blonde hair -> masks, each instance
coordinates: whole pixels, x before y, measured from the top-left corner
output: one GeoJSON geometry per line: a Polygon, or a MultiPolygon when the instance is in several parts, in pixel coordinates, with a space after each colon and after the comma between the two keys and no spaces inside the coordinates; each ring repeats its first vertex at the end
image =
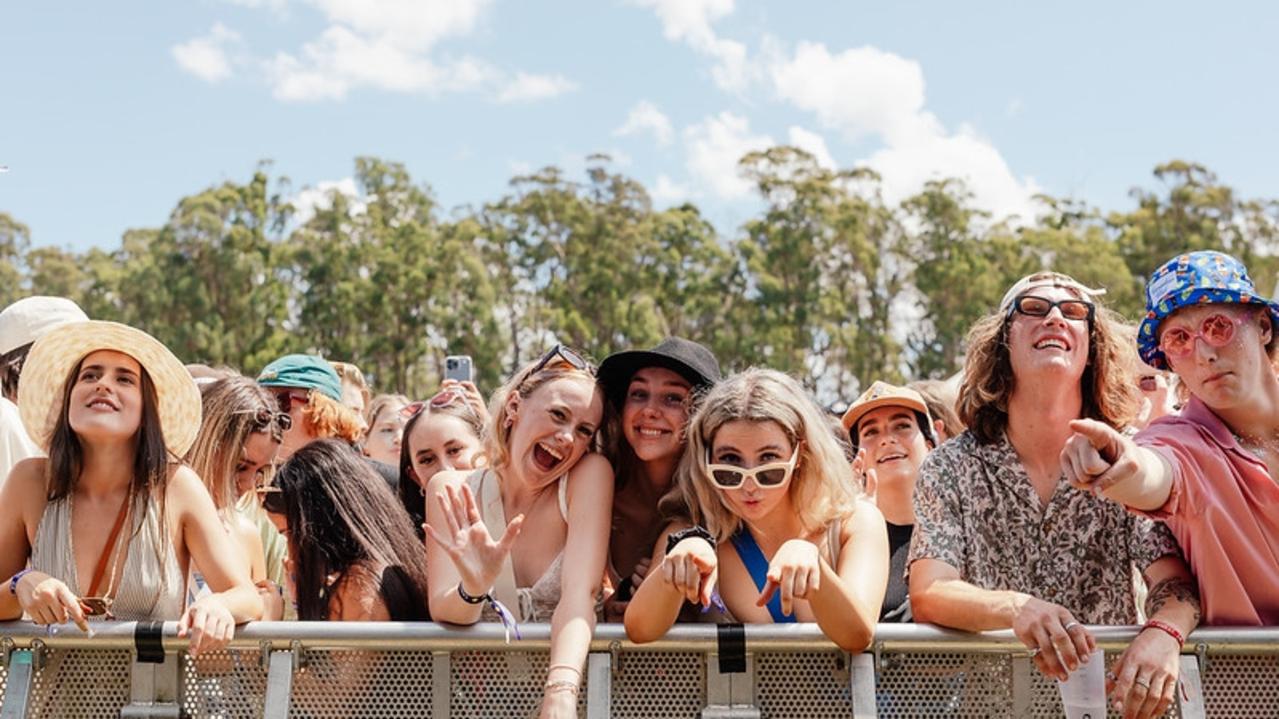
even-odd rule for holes
{"type": "Polygon", "coordinates": [[[540,358],[525,365],[509,380],[496,391],[490,399],[489,412],[490,417],[489,426],[482,436],[484,453],[492,469],[497,470],[509,464],[509,441],[513,423],[509,418],[508,401],[516,393],[523,401],[543,386],[558,379],[577,379],[596,384],[595,368],[589,364],[586,369],[578,369],[566,361],[553,360],[534,372],[534,368],[541,362],[540,358]]]}
{"type": "Polygon", "coordinates": [[[409,404],[409,400],[406,396],[397,394],[382,394],[375,397],[367,406],[364,418],[367,426],[367,430],[371,431],[378,420],[380,415],[386,410],[398,406],[401,408],[409,404]]]}
{"type": "Polygon", "coordinates": [[[357,390],[362,397],[366,409],[370,403],[371,391],[360,369],[355,364],[335,361],[328,362],[338,375],[344,389],[349,387],[357,390]]]}
{"type": "Polygon", "coordinates": [[[732,421],[773,422],[782,428],[793,446],[802,442],[796,469],[786,490],[805,531],[813,532],[853,513],[860,491],[855,484],[842,442],[842,427],[825,413],[794,379],[783,373],[771,369],[751,368],[722,380],[709,391],[689,423],[687,447],[676,473],[676,487],[662,505],[670,507],[674,498],[682,499],[687,516],[696,524],[703,526],[720,541],[728,540],[739,528],[741,521],[733,512],[705,469],[713,438],[722,426],[732,421]]]}
{"type": "MultiPolygon", "coordinates": [[[[982,445],[996,442],[1006,429],[1008,421],[1008,403],[1015,387],[1008,342],[1008,307],[1001,307],[999,311],[983,318],[974,325],[967,336],[968,350],[956,408],[959,418],[982,445]]],[[[1123,319],[1074,287],[1066,287],[1082,298],[1094,303],[1095,309],[1089,332],[1089,355],[1080,383],[1082,399],[1081,416],[1104,422],[1117,429],[1124,429],[1135,419],[1140,406],[1140,398],[1130,375],[1135,349],[1132,341],[1126,341],[1123,319]]],[[[1057,273],[1039,273],[1048,278],[1066,277],[1057,273]]]]}
{"type": "Polygon", "coordinates": [[[319,438],[341,438],[352,444],[359,442],[365,433],[365,426],[363,418],[351,408],[316,390],[309,390],[308,395],[308,402],[303,408],[303,420],[312,434],[319,438]]]}
{"type": "Polygon", "coordinates": [[[243,447],[253,432],[267,433],[276,443],[283,440],[283,429],[274,418],[280,412],[278,403],[271,393],[249,378],[240,376],[231,376],[206,384],[202,392],[202,405],[203,419],[198,434],[184,460],[203,481],[219,510],[227,510],[236,504],[236,469],[243,457],[243,447]],[[264,410],[274,419],[264,426],[257,421],[258,413],[264,410]]]}

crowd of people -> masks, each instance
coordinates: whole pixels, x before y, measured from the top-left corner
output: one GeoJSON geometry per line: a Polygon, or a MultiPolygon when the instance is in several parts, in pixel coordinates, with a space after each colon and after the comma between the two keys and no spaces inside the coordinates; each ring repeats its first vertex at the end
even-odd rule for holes
{"type": "Polygon", "coordinates": [[[681,337],[608,356],[599,366],[559,343],[516,371],[487,401],[470,381],[446,380],[432,398],[374,395],[356,365],[305,354],[285,355],[249,377],[228,369],[186,364],[138,328],[89,319],[68,299],[31,296],[0,311],[0,618],[88,627],[101,618],[176,620],[194,655],[223,647],[240,623],[260,619],[500,622],[516,637],[525,622],[550,622],[552,639],[542,716],[574,716],[587,652],[596,621],[622,622],[633,642],[655,641],[677,622],[758,623],[812,622],[848,652],[869,647],[878,623],[919,621],[971,631],[1011,628],[1046,676],[1062,679],[1094,655],[1093,625],[1141,625],[1142,629],[1107,675],[1109,697],[1126,717],[1158,716],[1175,700],[1181,645],[1197,625],[1279,625],[1279,388],[1275,360],[1279,305],[1260,295],[1238,259],[1203,250],[1171,258],[1145,287],[1147,313],[1135,329],[1104,307],[1101,291],[1051,271],[1025,277],[972,329],[957,389],[938,381],[899,386],[872,377],[841,417],[824,409],[792,376],[760,367],[725,376],[707,348],[681,337]]]}

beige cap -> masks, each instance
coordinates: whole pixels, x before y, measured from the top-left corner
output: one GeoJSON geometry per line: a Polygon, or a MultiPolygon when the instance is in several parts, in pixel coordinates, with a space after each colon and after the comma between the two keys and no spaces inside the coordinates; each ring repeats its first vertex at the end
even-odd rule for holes
{"type": "Polygon", "coordinates": [[[851,432],[858,422],[866,413],[883,406],[899,406],[919,412],[928,420],[929,426],[925,431],[930,437],[932,420],[923,397],[915,390],[890,384],[882,381],[876,381],[864,392],[856,400],[843,415],[842,423],[846,431],[851,432]]]}

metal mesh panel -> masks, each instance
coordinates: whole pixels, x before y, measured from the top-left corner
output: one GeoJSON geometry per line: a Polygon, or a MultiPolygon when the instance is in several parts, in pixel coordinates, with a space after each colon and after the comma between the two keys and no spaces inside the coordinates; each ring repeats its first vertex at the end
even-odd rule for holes
{"type": "Polygon", "coordinates": [[[1012,717],[1011,663],[1005,655],[971,655],[948,653],[921,653],[917,654],[884,654],[885,666],[878,671],[876,698],[880,717],[971,717],[975,719],[990,717],[1012,717]]]}
{"type": "Polygon", "coordinates": [[[132,653],[127,650],[98,651],[94,650],[49,650],[45,653],[46,663],[44,669],[36,673],[28,717],[115,717],[129,700],[132,653]]]}
{"type": "MultiPolygon", "coordinates": [[[[540,706],[549,660],[548,654],[521,652],[453,652],[451,656],[451,716],[455,719],[488,719],[492,717],[525,717],[536,716],[540,706]]],[[[579,694],[578,715],[584,717],[587,691],[579,694]]]]}
{"type": "Polygon", "coordinates": [[[434,658],[429,651],[392,651],[372,653],[349,651],[324,652],[308,650],[305,655],[305,665],[294,675],[291,716],[312,719],[356,717],[421,717],[430,715],[432,703],[432,675],[434,658]]]}
{"type": "Polygon", "coordinates": [[[265,697],[266,673],[261,664],[261,654],[257,651],[221,651],[195,658],[182,654],[182,706],[186,715],[214,719],[229,719],[235,717],[255,717],[261,714],[265,697]]]}
{"type": "Polygon", "coordinates": [[[1279,716],[1279,656],[1214,656],[1207,657],[1202,676],[1206,715],[1210,717],[1229,717],[1243,719],[1279,716]]]}
{"type": "Polygon", "coordinates": [[[697,717],[705,705],[706,657],[699,653],[658,653],[639,652],[619,654],[620,674],[613,677],[611,703],[612,717],[619,719],[688,719],[697,717]]]}
{"type": "Polygon", "coordinates": [[[851,711],[848,661],[840,652],[807,652],[803,653],[756,654],[755,659],[757,705],[763,718],[771,719],[815,719],[847,717],[851,711]]]}

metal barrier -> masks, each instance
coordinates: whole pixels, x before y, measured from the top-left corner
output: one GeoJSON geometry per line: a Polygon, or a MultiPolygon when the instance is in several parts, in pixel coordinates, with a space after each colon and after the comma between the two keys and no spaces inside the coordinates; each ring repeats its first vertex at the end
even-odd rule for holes
{"type": "MultiPolygon", "coordinates": [[[[256,623],[241,628],[228,650],[192,659],[176,634],[176,623],[97,623],[92,637],[63,626],[52,632],[27,622],[0,623],[2,719],[21,717],[523,717],[535,715],[541,697],[549,644],[549,625],[522,626],[523,639],[506,645],[501,626],[449,627],[427,623],[256,623]]],[[[860,655],[845,655],[810,624],[731,627],[680,625],[654,644],[631,645],[619,624],[596,628],[578,712],[587,717],[687,718],[960,717],[1057,717],[1062,713],[1054,684],[1040,676],[1011,631],[968,634],[922,625],[880,625],[872,650],[860,655]]],[[[1182,658],[1180,705],[1170,713],[1185,717],[1279,717],[1279,629],[1213,629],[1192,633],[1182,658]]],[[[1136,627],[1093,627],[1110,663],[1135,635],[1136,627]]]]}

